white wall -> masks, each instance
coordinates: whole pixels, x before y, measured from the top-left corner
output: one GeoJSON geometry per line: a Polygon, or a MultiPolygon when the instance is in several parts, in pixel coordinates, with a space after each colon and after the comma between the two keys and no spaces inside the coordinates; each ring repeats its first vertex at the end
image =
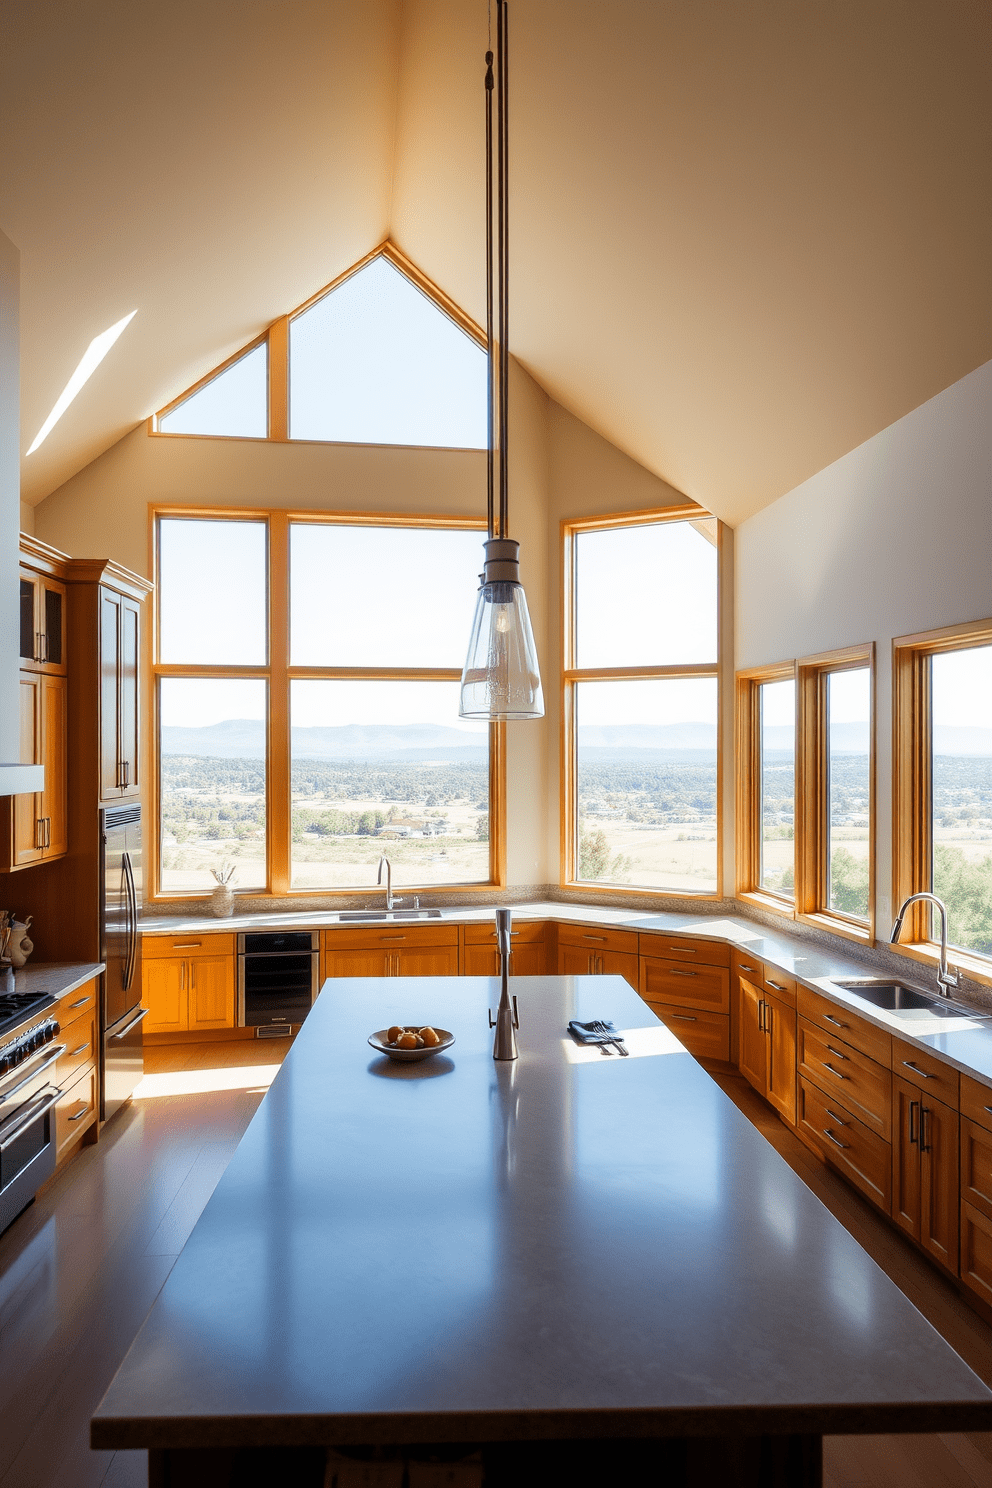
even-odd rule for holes
{"type": "Polygon", "coordinates": [[[894,637],[992,616],[992,365],[990,361],[741,525],[736,532],[736,639],[738,668],[757,666],[868,641],[877,643],[877,916],[883,926],[891,917],[891,642],[894,637]]]}

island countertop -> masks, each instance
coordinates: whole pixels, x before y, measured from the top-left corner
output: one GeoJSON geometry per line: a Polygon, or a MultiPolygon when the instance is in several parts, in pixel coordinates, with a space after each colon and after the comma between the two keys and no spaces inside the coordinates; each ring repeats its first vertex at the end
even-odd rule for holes
{"type": "Polygon", "coordinates": [[[992,1395],[619,977],[518,977],[520,1059],[495,1065],[486,1015],[499,984],[491,978],[336,979],[324,989],[93,1420],[94,1447],[161,1448],[755,1433],[992,1429],[992,1395]],[[365,1040],[377,1028],[423,1018],[454,1031],[451,1053],[406,1066],[374,1054],[365,1040]],[[629,1059],[575,1046],[566,1033],[567,1020],[597,1015],[628,1031],[629,1059]]]}

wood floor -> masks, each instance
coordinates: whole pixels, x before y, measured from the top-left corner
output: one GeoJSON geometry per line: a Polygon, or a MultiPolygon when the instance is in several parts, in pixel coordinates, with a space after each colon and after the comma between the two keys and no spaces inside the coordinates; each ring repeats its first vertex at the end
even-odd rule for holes
{"type": "MultiPolygon", "coordinates": [[[[283,1041],[163,1046],[147,1049],[144,1094],[114,1119],[97,1145],[83,1151],[0,1240],[0,1488],[145,1488],[146,1454],[93,1452],[88,1445],[89,1419],[162,1286],[263,1095],[272,1068],[289,1048],[283,1041]]],[[[741,1076],[718,1075],[719,1083],[811,1188],[984,1380],[992,1386],[992,1330],[970,1311],[940,1274],[909,1247],[863,1200],[821,1164],[787,1131],[741,1076]]],[[[827,1438],[825,1445],[825,1488],[992,1488],[992,1435],[827,1438]]]]}

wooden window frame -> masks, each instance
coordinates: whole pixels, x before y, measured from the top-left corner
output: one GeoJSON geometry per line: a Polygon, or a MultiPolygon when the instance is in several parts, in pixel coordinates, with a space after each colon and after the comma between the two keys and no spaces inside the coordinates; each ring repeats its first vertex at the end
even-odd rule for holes
{"type": "MultiPolygon", "coordinates": [[[[992,645],[992,618],[895,638],[892,644],[892,709],[893,713],[892,802],[892,916],[909,895],[932,888],[932,728],[930,659],[937,654],[992,645]]],[[[889,949],[916,961],[935,967],[939,960],[939,943],[930,937],[928,906],[919,902],[908,909],[901,941],[889,949]]],[[[948,960],[974,981],[992,986],[992,959],[951,947],[948,960]]]]}
{"type": "Polygon", "coordinates": [[[560,523],[562,644],[559,808],[560,816],[560,889],[586,898],[590,891],[610,898],[627,899],[633,894],[655,898],[662,902],[676,899],[707,903],[723,898],[723,698],[726,679],[724,671],[722,589],[724,526],[712,514],[695,504],[564,520],[560,523]],[[574,697],[576,684],[588,681],[660,680],[713,677],[717,683],[716,864],[716,890],[699,894],[683,889],[661,889],[635,884],[611,884],[577,878],[577,822],[578,818],[577,745],[574,724],[574,697]],[[576,538],[584,533],[617,528],[689,521],[716,522],[717,586],[717,659],[711,663],[609,668],[580,668],[576,666],[576,538]]]}
{"type": "MultiPolygon", "coordinates": [[[[149,847],[148,902],[175,903],[205,898],[203,891],[166,892],[161,886],[159,682],[160,678],[262,679],[267,686],[266,773],[266,885],[244,892],[255,899],[344,899],[371,892],[367,885],[307,888],[291,886],[292,850],[290,690],[293,680],[461,681],[461,668],[318,667],[290,665],[290,524],[479,530],[482,539],[487,524],[478,517],[395,513],[297,511],[285,509],[151,505],[149,509],[150,566],[154,578],[150,654],[146,672],[149,722],[148,821],[146,837],[149,847]],[[159,540],[160,521],[171,518],[183,520],[264,521],[267,531],[268,663],[258,666],[189,665],[160,661],[159,540]]],[[[506,886],[506,855],[505,724],[489,726],[489,879],[481,881],[453,884],[404,884],[404,890],[426,894],[453,889],[468,896],[506,886]]]]}
{"type": "Polygon", "coordinates": [[[873,642],[800,659],[796,664],[797,695],[795,850],[796,919],[870,946],[875,942],[875,651],[873,642]],[[869,819],[868,858],[869,866],[868,915],[863,919],[829,908],[828,736],[827,679],[831,674],[868,668],[870,699],[869,742],[869,819]]]}
{"type": "MultiPolygon", "coordinates": [[[[762,831],[761,816],[761,720],[758,689],[765,683],[796,679],[796,662],[791,660],[739,671],[736,675],[735,697],[736,769],[735,856],[736,873],[735,896],[762,909],[792,919],[796,918],[796,900],[765,888],[760,884],[762,831]]],[[[796,846],[797,810],[794,808],[794,865],[797,857],[796,846]]],[[[798,716],[796,734],[798,752],[798,716]]]]}
{"type": "MultiPolygon", "coordinates": [[[[387,238],[367,254],[291,311],[273,321],[267,328],[157,411],[148,420],[147,431],[150,437],[169,439],[207,439],[227,441],[291,443],[295,445],[349,443],[353,442],[289,439],[289,327],[291,322],[378,258],[382,258],[398,271],[460,329],[485,350],[487,343],[485,331],[387,238]],[[161,420],[250,352],[267,343],[267,393],[268,405],[267,434],[262,436],[191,434],[161,429],[161,420]]],[[[426,448],[446,448],[442,446],[422,446],[426,448]]]]}

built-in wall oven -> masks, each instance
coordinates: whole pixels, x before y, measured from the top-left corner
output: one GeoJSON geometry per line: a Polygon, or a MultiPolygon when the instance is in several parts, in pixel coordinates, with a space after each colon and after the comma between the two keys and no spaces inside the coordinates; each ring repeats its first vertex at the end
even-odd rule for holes
{"type": "Polygon", "coordinates": [[[317,995],[319,972],[319,933],[315,931],[244,932],[238,935],[238,1025],[256,1028],[257,1037],[288,1035],[292,1027],[303,1022],[317,995]]]}
{"type": "Polygon", "coordinates": [[[38,1189],[55,1170],[57,1150],[56,1107],[63,1093],[55,1078],[57,1060],[66,1052],[67,1044],[58,1041],[59,1022],[43,1010],[55,1006],[52,998],[28,994],[0,995],[0,1231],[4,1230],[30,1202],[38,1189]]]}

